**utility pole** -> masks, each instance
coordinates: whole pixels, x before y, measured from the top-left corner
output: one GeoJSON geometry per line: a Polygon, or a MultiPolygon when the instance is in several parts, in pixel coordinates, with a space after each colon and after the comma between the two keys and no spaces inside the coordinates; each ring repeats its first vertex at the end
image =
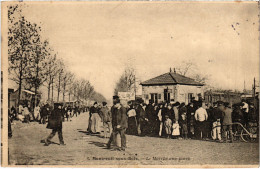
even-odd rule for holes
{"type": "Polygon", "coordinates": [[[134,93],[135,97],[134,95],[136,101],[136,76],[134,72],[134,93]]]}
{"type": "Polygon", "coordinates": [[[256,106],[255,93],[256,90],[255,79],[254,77],[253,90],[253,101],[255,108],[256,106]]]}
{"type": "Polygon", "coordinates": [[[246,91],[245,84],[245,79],[244,81],[244,91],[243,91],[245,95],[246,91]]]}

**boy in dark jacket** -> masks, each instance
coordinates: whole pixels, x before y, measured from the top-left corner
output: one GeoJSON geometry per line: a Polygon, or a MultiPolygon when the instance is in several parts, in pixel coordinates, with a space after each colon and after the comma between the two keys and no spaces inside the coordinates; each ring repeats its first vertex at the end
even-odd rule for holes
{"type": "Polygon", "coordinates": [[[182,138],[187,139],[188,137],[188,132],[187,119],[186,112],[183,112],[180,117],[179,122],[181,128],[181,132],[182,138]]]}

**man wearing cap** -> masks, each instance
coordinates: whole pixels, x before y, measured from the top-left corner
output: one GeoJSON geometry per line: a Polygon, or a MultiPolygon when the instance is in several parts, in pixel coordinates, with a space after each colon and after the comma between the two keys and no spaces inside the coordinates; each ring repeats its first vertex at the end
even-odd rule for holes
{"type": "Polygon", "coordinates": [[[52,129],[52,131],[50,135],[44,140],[40,141],[46,144],[44,145],[47,146],[52,142],[50,141],[55,135],[57,131],[58,133],[58,134],[60,145],[65,145],[63,140],[62,131],[62,117],[63,119],[62,105],[60,104],[55,104],[54,106],[54,110],[52,111],[50,116],[49,119],[48,123],[47,128],[52,129]]]}
{"type": "Polygon", "coordinates": [[[225,140],[225,142],[229,141],[227,139],[229,135],[230,141],[231,142],[233,142],[232,126],[232,110],[229,106],[229,103],[227,102],[224,103],[224,108],[223,113],[224,111],[223,124],[223,136],[225,140]]]}
{"type": "Polygon", "coordinates": [[[108,143],[107,144],[107,148],[110,149],[111,147],[111,143],[116,141],[114,141],[116,138],[117,134],[120,134],[121,140],[121,147],[119,150],[125,151],[126,145],[126,138],[125,133],[128,126],[127,121],[126,109],[120,104],[120,100],[118,96],[114,96],[113,98],[113,102],[114,104],[112,108],[111,107],[112,119],[112,125],[113,131],[111,135],[108,143]]]}

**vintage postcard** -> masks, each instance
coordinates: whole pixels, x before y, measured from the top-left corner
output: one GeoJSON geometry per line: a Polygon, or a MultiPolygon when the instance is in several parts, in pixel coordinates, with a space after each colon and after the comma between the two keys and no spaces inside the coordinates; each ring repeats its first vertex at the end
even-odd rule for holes
{"type": "Polygon", "coordinates": [[[117,1],[113,2],[97,1],[92,2],[82,1],[15,1],[2,2],[1,13],[1,86],[2,166],[9,167],[115,167],[145,168],[150,167],[226,167],[258,167],[259,161],[259,2],[209,2],[133,1],[129,2],[117,1]]]}

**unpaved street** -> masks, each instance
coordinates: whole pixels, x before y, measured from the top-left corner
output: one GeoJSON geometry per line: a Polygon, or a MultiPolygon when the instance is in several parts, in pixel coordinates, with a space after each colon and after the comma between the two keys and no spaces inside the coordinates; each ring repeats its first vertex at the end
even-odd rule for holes
{"type": "MultiPolygon", "coordinates": [[[[28,124],[15,121],[13,128],[13,137],[9,141],[9,161],[11,165],[17,164],[21,165],[103,165],[107,164],[114,165],[133,165],[137,164],[146,165],[159,165],[163,164],[174,165],[211,164],[211,165],[226,164],[230,164],[237,165],[241,164],[254,165],[258,164],[259,155],[257,143],[246,143],[242,142],[230,143],[218,143],[206,141],[190,140],[177,140],[160,138],[131,136],[127,135],[127,148],[125,152],[106,149],[106,144],[108,140],[96,135],[86,135],[86,124],[84,123],[86,119],[86,114],[81,114],[77,117],[73,117],[71,121],[63,123],[63,135],[66,146],[60,146],[57,144],[52,144],[47,147],[40,143],[40,140],[48,136],[51,131],[52,130],[46,129],[46,125],[39,124],[35,122],[28,124]]],[[[59,143],[57,134],[53,139],[53,142],[59,143]]]]}

